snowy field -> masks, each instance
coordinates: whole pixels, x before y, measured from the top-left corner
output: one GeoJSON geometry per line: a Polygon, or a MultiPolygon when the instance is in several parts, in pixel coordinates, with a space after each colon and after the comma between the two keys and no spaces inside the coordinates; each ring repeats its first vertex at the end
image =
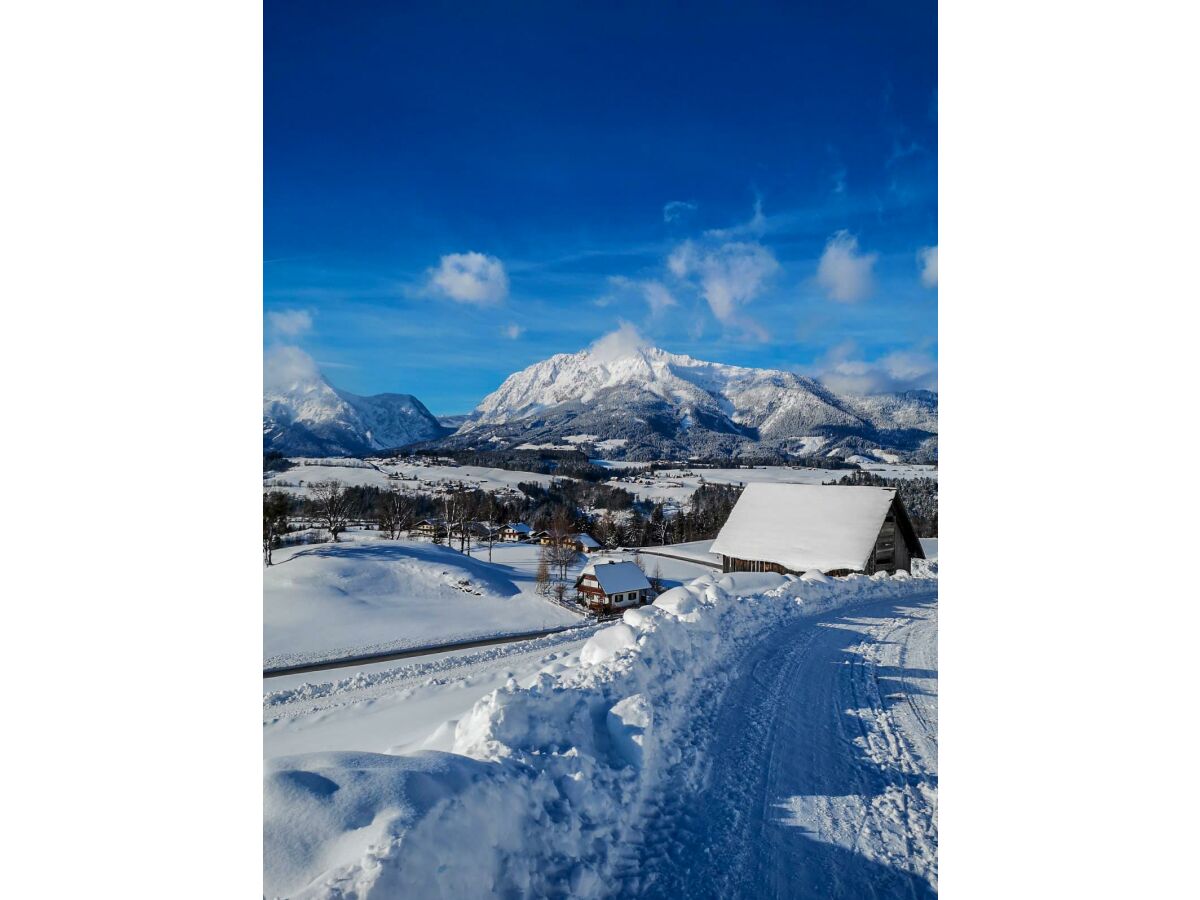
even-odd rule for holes
{"type": "Polygon", "coordinates": [[[657,503],[683,504],[688,501],[699,486],[704,483],[741,485],[756,482],[820,484],[849,475],[851,470],[793,468],[785,466],[766,466],[764,467],[728,469],[663,469],[648,473],[633,480],[613,479],[608,484],[626,489],[642,499],[657,503]]]}
{"type": "Polygon", "coordinates": [[[657,546],[643,548],[643,556],[661,555],[693,560],[700,563],[719,566],[721,561],[720,556],[711,552],[711,547],[715,539],[657,546]]]}
{"type": "MultiPolygon", "coordinates": [[[[487,467],[408,463],[396,463],[392,461],[343,459],[315,460],[296,459],[291,469],[281,473],[263,473],[264,489],[277,489],[307,497],[310,482],[334,479],[351,486],[392,487],[429,494],[459,483],[486,491],[516,491],[520,482],[548,485],[555,479],[552,475],[487,467]],[[389,473],[399,475],[400,479],[388,478],[389,473]]],[[[701,483],[736,484],[763,482],[819,484],[839,480],[853,470],[821,469],[781,466],[761,466],[756,468],[716,469],[665,469],[643,474],[632,481],[613,479],[608,484],[623,488],[645,500],[678,504],[686,502],[701,483]]],[[[927,465],[883,463],[862,458],[863,470],[888,478],[938,478],[938,467],[927,465]]],[[[591,463],[606,468],[646,468],[651,464],[595,459],[591,463]]]]}
{"type": "MultiPolygon", "coordinates": [[[[853,473],[850,469],[812,469],[801,467],[775,466],[760,466],[755,468],[677,469],[663,469],[641,475],[633,479],[611,479],[608,484],[624,488],[644,500],[674,504],[685,503],[702,483],[743,485],[755,482],[817,484],[833,482],[853,473]]],[[[924,465],[871,463],[862,467],[866,470],[887,478],[937,477],[937,467],[924,465]]]]}
{"type": "MultiPolygon", "coordinates": [[[[352,529],[339,542],[279,549],[274,554],[275,565],[264,569],[264,666],[273,668],[445,643],[528,632],[583,622],[583,611],[568,610],[536,593],[536,573],[540,547],[524,544],[495,544],[489,564],[487,547],[474,547],[471,557],[449,547],[418,540],[388,541],[375,532],[352,529]]],[[[643,561],[648,574],[660,576],[667,588],[704,574],[706,568],[688,561],[647,557],[643,561]]],[[[578,555],[566,574],[571,585],[586,563],[595,558],[633,559],[632,551],[578,555]]]]}
{"type": "Polygon", "coordinates": [[[831,878],[850,896],[930,896],[937,885],[936,577],[920,564],[916,576],[785,577],[772,574],[723,575],[693,564],[706,573],[614,623],[579,633],[310,677],[265,681],[265,895],[298,897],[627,896],[827,896],[831,878]]]}
{"type": "Polygon", "coordinates": [[[349,486],[373,486],[383,490],[391,487],[433,495],[448,486],[462,484],[487,491],[516,491],[519,482],[535,483],[545,486],[551,483],[553,476],[535,473],[487,467],[407,463],[398,463],[388,460],[331,460],[324,461],[293,460],[293,467],[284,472],[266,472],[263,477],[263,489],[277,489],[301,496],[309,495],[308,485],[316,481],[335,480],[349,486]],[[394,473],[401,478],[388,478],[394,473]]]}
{"type": "Polygon", "coordinates": [[[472,557],[428,542],[380,539],[377,532],[349,531],[340,542],[280,549],[274,553],[275,565],[264,569],[264,666],[294,665],[372,652],[384,652],[447,642],[526,632],[578,623],[582,616],[545,599],[535,593],[536,548],[522,545],[497,545],[489,565],[485,548],[472,557]]]}

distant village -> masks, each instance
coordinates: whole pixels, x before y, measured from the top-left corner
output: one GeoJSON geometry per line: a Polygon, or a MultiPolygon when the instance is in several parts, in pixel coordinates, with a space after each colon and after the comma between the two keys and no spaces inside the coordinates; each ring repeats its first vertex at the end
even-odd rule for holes
{"type": "MultiPolygon", "coordinates": [[[[821,573],[825,575],[909,571],[912,560],[924,558],[919,537],[936,535],[936,480],[910,479],[893,483],[859,470],[828,484],[755,483],[734,485],[700,482],[686,504],[647,503],[619,485],[641,482],[660,485],[669,476],[664,472],[624,471],[604,482],[552,477],[487,490],[460,480],[386,472],[387,487],[346,485],[333,478],[293,485],[305,495],[289,493],[286,468],[265,484],[264,555],[269,565],[272,548],[299,543],[337,542],[348,529],[379,531],[384,538],[426,541],[490,561],[496,545],[522,544],[537,548],[537,592],[561,604],[572,604],[600,616],[651,602],[663,589],[661,579],[634,560],[613,558],[621,553],[711,540],[711,565],[725,572],[821,573]],[[573,579],[567,578],[583,558],[587,562],[573,579]],[[905,494],[915,500],[916,516],[906,504],[905,494]]],[[[677,467],[669,472],[674,478],[696,477],[695,471],[677,467]]],[[[337,461],[368,469],[370,461],[337,461]]]]}

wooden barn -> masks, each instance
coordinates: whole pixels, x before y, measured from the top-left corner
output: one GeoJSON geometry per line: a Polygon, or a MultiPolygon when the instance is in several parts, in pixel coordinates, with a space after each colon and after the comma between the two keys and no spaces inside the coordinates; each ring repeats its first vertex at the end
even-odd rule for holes
{"type": "Polygon", "coordinates": [[[610,613],[617,609],[643,605],[650,602],[652,590],[650,583],[640,568],[632,562],[607,560],[590,563],[583,569],[575,585],[578,600],[592,611],[599,613],[610,613]]]}
{"type": "Polygon", "coordinates": [[[712,547],[712,552],[721,556],[723,572],[772,572],[797,574],[816,570],[829,575],[904,571],[911,571],[911,559],[924,557],[924,551],[895,489],[863,486],[750,483],[743,492],[712,547]]]}

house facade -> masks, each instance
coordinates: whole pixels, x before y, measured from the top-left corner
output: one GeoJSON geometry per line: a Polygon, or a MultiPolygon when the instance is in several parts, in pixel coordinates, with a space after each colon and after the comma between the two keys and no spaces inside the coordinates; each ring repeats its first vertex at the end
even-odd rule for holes
{"type": "Polygon", "coordinates": [[[500,531],[499,540],[507,542],[517,542],[528,540],[533,532],[532,528],[528,524],[521,522],[507,524],[500,531]]]}
{"type": "Polygon", "coordinates": [[[653,590],[644,573],[632,562],[618,562],[610,560],[591,563],[584,568],[576,582],[575,586],[577,601],[595,613],[611,613],[619,609],[645,605],[653,600],[653,590]]]}
{"type": "Polygon", "coordinates": [[[441,521],[434,519],[424,519],[416,524],[410,531],[410,535],[423,538],[434,539],[438,537],[444,537],[447,532],[445,525],[441,521]]]}

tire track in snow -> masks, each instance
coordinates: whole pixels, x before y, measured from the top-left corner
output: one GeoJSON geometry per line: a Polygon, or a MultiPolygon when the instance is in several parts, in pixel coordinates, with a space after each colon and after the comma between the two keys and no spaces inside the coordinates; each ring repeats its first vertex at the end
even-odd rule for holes
{"type": "Polygon", "coordinates": [[[936,722],[912,702],[934,667],[906,676],[905,649],[913,643],[916,657],[925,662],[936,631],[936,604],[888,601],[801,622],[765,636],[763,644],[750,649],[726,690],[699,717],[683,752],[703,754],[712,768],[701,786],[667,782],[646,805],[648,818],[638,837],[640,852],[627,851],[620,891],[658,897],[925,897],[936,892],[936,722]]]}

